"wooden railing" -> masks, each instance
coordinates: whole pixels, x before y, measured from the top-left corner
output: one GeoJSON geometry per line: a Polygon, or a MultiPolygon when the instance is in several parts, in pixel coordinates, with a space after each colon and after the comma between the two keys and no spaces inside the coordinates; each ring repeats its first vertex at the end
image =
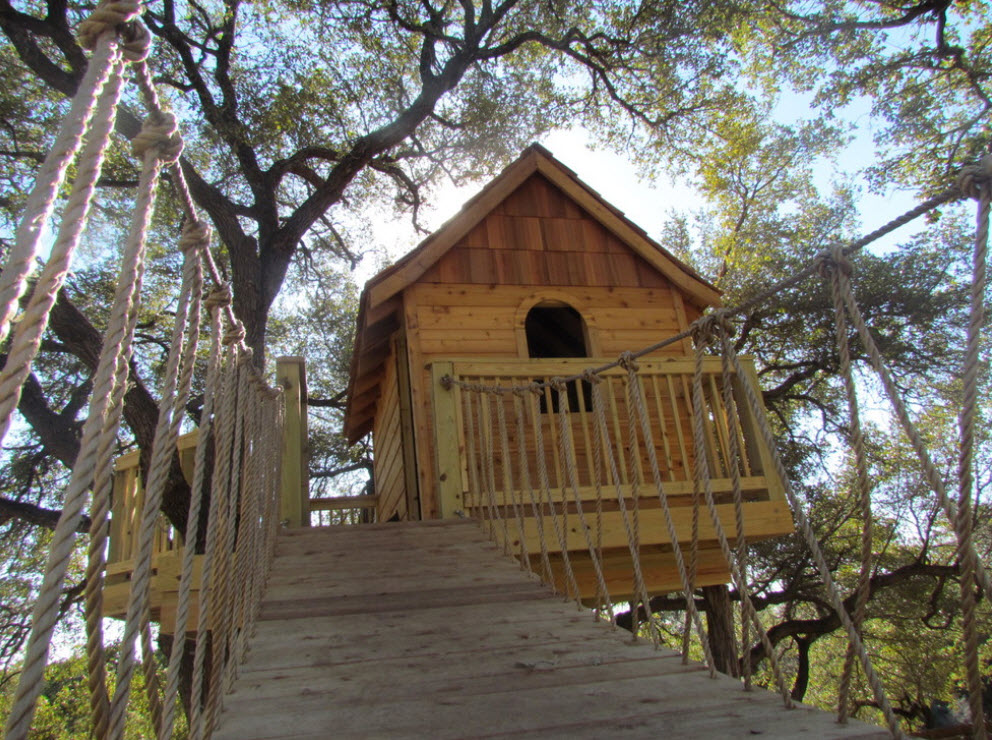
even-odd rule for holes
{"type": "MultiPolygon", "coordinates": [[[[599,386],[603,398],[605,430],[594,414],[588,380],[570,380],[563,399],[552,388],[514,394],[476,393],[444,381],[445,375],[462,383],[490,386],[519,386],[579,374],[584,368],[609,364],[606,359],[499,361],[459,360],[433,363],[437,490],[443,515],[484,516],[486,507],[497,507],[510,519],[518,507],[523,515],[522,527],[493,532],[498,541],[509,536],[511,550],[533,554],[540,551],[539,530],[531,503],[536,495],[544,516],[554,506],[563,512],[593,511],[599,499],[602,527],[595,537],[605,551],[622,559],[628,541],[617,493],[629,504],[635,496],[640,510],[641,544],[671,548],[642,431],[629,405],[627,371],[619,367],[603,372],[599,386]],[[563,439],[558,412],[560,404],[568,404],[567,433],[563,439]],[[616,473],[603,455],[612,450],[616,473]],[[542,490],[540,469],[547,475],[547,490],[542,490]]],[[[745,398],[742,383],[756,383],[752,362],[745,362],[748,378],[732,377],[731,388],[738,414],[728,414],[723,401],[721,360],[707,357],[703,366],[704,449],[723,528],[735,539],[731,440],[736,438],[740,452],[736,465],[745,502],[745,534],[750,541],[793,532],[793,525],[783,488],[745,398]]],[[[689,357],[638,361],[638,375],[664,491],[681,543],[692,539],[695,452],[693,426],[693,361],[689,357]]],[[[573,515],[568,521],[565,550],[586,551],[588,539],[573,515]]],[[[698,541],[715,548],[715,529],[705,512],[699,518],[698,541]]],[[[727,575],[722,558],[711,548],[712,582],[723,582],[727,575]]],[[[553,551],[562,549],[558,544],[545,542],[553,551]]]]}

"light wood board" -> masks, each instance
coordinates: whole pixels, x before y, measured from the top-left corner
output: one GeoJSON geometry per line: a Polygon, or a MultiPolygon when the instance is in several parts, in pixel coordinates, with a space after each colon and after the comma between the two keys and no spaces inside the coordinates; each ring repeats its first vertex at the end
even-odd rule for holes
{"type": "Polygon", "coordinates": [[[884,730],[853,722],[840,727],[829,714],[804,707],[785,711],[778,696],[763,690],[744,692],[739,682],[724,676],[711,677],[704,665],[683,662],[675,652],[638,642],[550,592],[487,541],[474,523],[452,520],[289,532],[281,537],[256,633],[213,736],[217,740],[246,739],[526,737],[623,738],[884,738],[884,730]]]}

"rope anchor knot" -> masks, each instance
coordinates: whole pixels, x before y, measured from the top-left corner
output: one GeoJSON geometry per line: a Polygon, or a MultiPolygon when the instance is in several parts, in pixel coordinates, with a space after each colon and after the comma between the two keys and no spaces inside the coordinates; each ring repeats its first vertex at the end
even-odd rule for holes
{"type": "Polygon", "coordinates": [[[141,131],[132,141],[132,151],[136,157],[143,158],[149,151],[154,151],[158,159],[164,163],[173,163],[179,160],[183,147],[183,141],[179,133],[176,118],[172,113],[151,113],[145,120],[141,131]]]}

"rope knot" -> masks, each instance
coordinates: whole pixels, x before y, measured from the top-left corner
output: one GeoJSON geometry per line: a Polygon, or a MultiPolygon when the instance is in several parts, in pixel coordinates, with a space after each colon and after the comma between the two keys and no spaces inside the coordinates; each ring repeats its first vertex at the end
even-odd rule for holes
{"type": "Polygon", "coordinates": [[[178,245],[179,249],[183,254],[203,248],[209,247],[211,232],[209,225],[202,221],[198,220],[189,220],[184,224],[178,245]]]}
{"type": "Polygon", "coordinates": [[[104,0],[98,4],[89,17],[80,23],[77,32],[77,38],[84,49],[91,50],[95,49],[99,38],[105,33],[122,31],[122,26],[137,17],[141,6],[137,0],[104,0]]]}
{"type": "Polygon", "coordinates": [[[840,274],[849,277],[853,274],[853,265],[848,257],[844,247],[840,244],[836,244],[821,253],[818,258],[820,263],[818,269],[821,275],[825,278],[829,278],[833,270],[837,270],[840,274]]]}
{"type": "Polygon", "coordinates": [[[543,391],[544,387],[543,384],[537,381],[533,381],[528,385],[528,390],[539,397],[543,395],[543,391]]]}
{"type": "Polygon", "coordinates": [[[958,176],[957,185],[961,193],[966,197],[974,199],[980,199],[983,186],[988,187],[992,182],[992,154],[986,154],[977,164],[963,167],[958,176]]]}
{"type": "Polygon", "coordinates": [[[231,304],[232,300],[232,295],[230,285],[226,284],[214,286],[210,291],[205,301],[205,305],[208,310],[215,308],[222,308],[231,304]]]}
{"type": "Polygon", "coordinates": [[[724,308],[717,308],[695,321],[692,328],[692,337],[697,344],[701,341],[708,344],[718,336],[733,336],[733,326],[729,319],[729,312],[724,308]]]}
{"type": "Polygon", "coordinates": [[[145,120],[141,131],[132,141],[132,150],[135,156],[142,158],[148,152],[154,150],[158,159],[165,163],[171,163],[178,160],[183,148],[183,142],[178,130],[176,119],[173,114],[153,112],[145,120]]]}
{"type": "Polygon", "coordinates": [[[243,324],[238,320],[234,325],[230,326],[225,333],[223,339],[223,343],[226,345],[234,345],[243,342],[246,336],[246,332],[243,324]]]}
{"type": "Polygon", "coordinates": [[[634,356],[633,352],[625,351],[619,356],[618,365],[629,372],[635,372],[639,370],[639,366],[634,356]]]}
{"type": "Polygon", "coordinates": [[[446,374],[440,378],[440,384],[442,388],[449,391],[453,389],[455,385],[455,380],[448,374],[446,374]]]}
{"type": "Polygon", "coordinates": [[[591,385],[597,384],[603,381],[602,377],[590,368],[587,368],[582,372],[581,376],[583,380],[591,385]]]}
{"type": "Polygon", "coordinates": [[[561,393],[567,391],[567,383],[564,378],[559,376],[555,376],[548,381],[548,385],[557,392],[561,393]]]}
{"type": "Polygon", "coordinates": [[[122,56],[128,61],[134,63],[142,62],[148,57],[151,46],[151,35],[144,23],[134,20],[123,25],[119,30],[122,56]]]}

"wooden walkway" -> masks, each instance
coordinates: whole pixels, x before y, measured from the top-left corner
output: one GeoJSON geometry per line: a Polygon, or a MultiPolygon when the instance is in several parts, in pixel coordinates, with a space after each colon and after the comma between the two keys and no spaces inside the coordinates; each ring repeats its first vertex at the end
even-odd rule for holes
{"type": "Polygon", "coordinates": [[[778,696],[762,690],[747,693],[730,677],[711,679],[701,664],[683,665],[677,653],[638,643],[555,596],[484,539],[474,522],[450,521],[291,530],[278,539],[275,563],[247,660],[221,713],[214,740],[407,737],[412,738],[511,737],[628,738],[886,738],[889,733],[863,724],[837,725],[829,714],[804,707],[785,711],[778,696]]]}

